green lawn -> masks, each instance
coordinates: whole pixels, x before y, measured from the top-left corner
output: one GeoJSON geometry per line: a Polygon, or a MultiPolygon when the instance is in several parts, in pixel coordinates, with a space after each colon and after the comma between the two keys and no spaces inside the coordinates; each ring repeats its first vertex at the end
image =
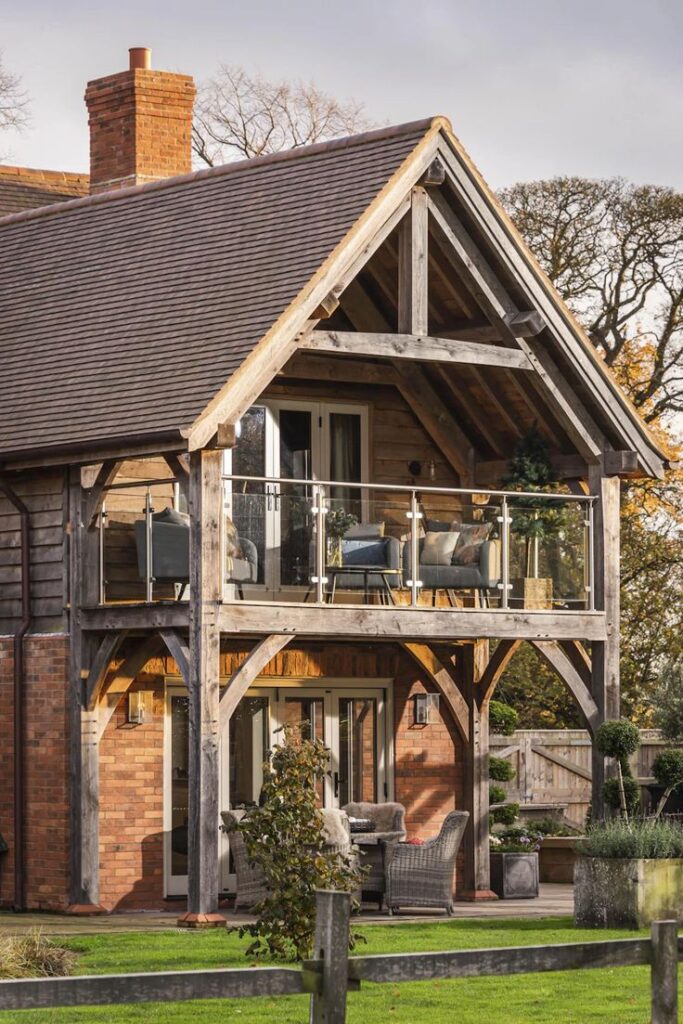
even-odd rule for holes
{"type": "MultiPolygon", "coordinates": [[[[349,1024],[447,1024],[598,1024],[646,1024],[649,1020],[649,969],[644,967],[437,982],[363,986],[362,992],[349,994],[349,1024]]],[[[65,943],[79,953],[79,974],[245,966],[244,941],[234,933],[177,931],[103,935],[74,938],[65,943]]],[[[406,952],[513,945],[544,944],[633,936],[634,932],[575,930],[570,918],[550,918],[541,920],[465,921],[361,927],[368,940],[358,953],[406,952]]],[[[299,1024],[307,1020],[307,996],[140,1005],[0,1013],[0,1024],[129,1024],[142,1021],[175,1024],[218,1024],[226,1021],[244,1024],[299,1024]]]]}

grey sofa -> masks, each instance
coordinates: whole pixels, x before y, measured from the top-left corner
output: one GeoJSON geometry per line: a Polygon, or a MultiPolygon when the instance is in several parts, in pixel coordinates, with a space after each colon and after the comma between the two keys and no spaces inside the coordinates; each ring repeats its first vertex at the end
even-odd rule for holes
{"type": "MultiPolygon", "coordinates": [[[[152,514],[152,575],[154,580],[160,582],[189,583],[189,546],[190,540],[189,517],[171,508],[152,514]]],[[[227,560],[225,582],[236,584],[240,597],[244,597],[242,587],[244,583],[256,583],[258,574],[258,556],[255,544],[247,538],[240,538],[243,557],[227,560]]],[[[143,580],[146,576],[147,535],[145,519],[135,521],[134,527],[137,555],[138,573],[143,580]]]]}
{"type": "MultiPolygon", "coordinates": [[[[481,543],[479,563],[472,565],[460,565],[456,564],[438,565],[419,563],[418,577],[424,589],[477,590],[485,594],[487,590],[496,589],[500,578],[500,542],[496,540],[489,540],[481,543]]],[[[404,544],[403,555],[403,575],[405,580],[413,579],[411,545],[409,541],[404,544]]],[[[419,539],[419,553],[421,557],[424,546],[424,538],[419,539]]]]}
{"type": "MultiPolygon", "coordinates": [[[[342,538],[342,566],[370,566],[396,570],[401,569],[400,542],[397,538],[389,536],[377,537],[358,537],[342,538]]],[[[356,588],[383,589],[386,585],[382,576],[377,573],[369,573],[367,579],[355,573],[346,574],[337,572],[336,585],[337,589],[352,589],[356,588]]],[[[387,576],[386,581],[391,588],[400,587],[400,576],[387,576]]]]}

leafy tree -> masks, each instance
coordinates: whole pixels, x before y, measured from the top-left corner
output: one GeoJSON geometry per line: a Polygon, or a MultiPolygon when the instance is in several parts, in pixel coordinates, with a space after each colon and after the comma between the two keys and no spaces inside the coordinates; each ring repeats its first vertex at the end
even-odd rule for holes
{"type": "Polygon", "coordinates": [[[676,662],[669,662],[664,668],[653,696],[655,726],[661,730],[665,739],[675,743],[683,744],[683,659],[676,662]]]}
{"type": "MultiPolygon", "coordinates": [[[[658,186],[637,186],[618,179],[599,181],[560,176],[551,180],[520,183],[502,191],[500,198],[538,260],[665,449],[676,457],[675,417],[683,407],[683,194],[658,186]]],[[[636,481],[622,487],[622,690],[625,712],[643,725],[650,724],[651,706],[648,698],[667,659],[683,657],[683,495],[681,470],[671,470],[664,481],[636,481]]],[[[516,694],[520,689],[519,669],[532,667],[528,654],[520,654],[512,662],[503,680],[516,694]]],[[[551,717],[562,725],[567,713],[556,713],[558,686],[548,696],[551,717]]],[[[527,698],[543,714],[543,694],[534,690],[527,698]]],[[[528,721],[524,724],[539,726],[541,720],[528,721]]]]}
{"type": "Polygon", "coordinates": [[[234,159],[256,157],[364,131],[370,126],[362,104],[352,100],[340,101],[324,93],[312,82],[271,81],[238,66],[222,64],[217,73],[200,88],[195,108],[195,120],[193,130],[193,149],[199,159],[210,167],[234,159]]]}
{"type": "MultiPolygon", "coordinates": [[[[238,824],[249,856],[264,872],[269,895],[256,906],[257,921],[241,929],[240,934],[247,933],[254,939],[246,954],[282,960],[303,959],[311,955],[315,928],[315,890],[319,888],[355,892],[359,884],[359,873],[352,859],[324,846],[323,817],[317,805],[315,784],[329,769],[329,751],[320,741],[305,739],[294,726],[283,728],[283,742],[271,752],[270,760],[263,765],[264,779],[259,806],[238,824]]],[[[351,935],[351,944],[358,936],[351,935]]]]}
{"type": "Polygon", "coordinates": [[[623,719],[616,721],[606,721],[597,729],[594,742],[600,753],[615,760],[617,768],[617,778],[609,780],[605,783],[603,792],[606,800],[611,806],[619,807],[625,821],[633,811],[636,794],[639,801],[639,788],[631,773],[629,758],[640,746],[640,734],[637,726],[628,720],[623,719]]]}

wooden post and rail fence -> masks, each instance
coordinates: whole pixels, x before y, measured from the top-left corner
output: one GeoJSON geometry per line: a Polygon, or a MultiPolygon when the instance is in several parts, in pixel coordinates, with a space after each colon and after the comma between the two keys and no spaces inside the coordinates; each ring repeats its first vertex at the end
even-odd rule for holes
{"type": "Polygon", "coordinates": [[[12,980],[0,981],[0,1011],[94,1005],[281,996],[310,993],[310,1024],[345,1024],[347,991],[360,989],[361,982],[395,983],[570,970],[651,965],[651,1024],[678,1024],[678,962],[683,960],[683,938],[678,936],[678,923],[674,920],[653,923],[650,938],[632,938],[551,945],[348,957],[350,898],[346,893],[318,891],[317,898],[314,958],[299,967],[265,967],[12,980]]]}

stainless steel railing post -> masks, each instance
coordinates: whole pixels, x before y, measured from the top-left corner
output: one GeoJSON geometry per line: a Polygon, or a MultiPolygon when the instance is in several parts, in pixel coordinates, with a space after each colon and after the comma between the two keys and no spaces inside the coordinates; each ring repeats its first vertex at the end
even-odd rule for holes
{"type": "Polygon", "coordinates": [[[151,492],[148,486],[146,490],[145,512],[145,531],[146,543],[145,547],[146,559],[145,577],[146,593],[146,602],[150,604],[153,600],[153,531],[152,527],[153,523],[152,517],[154,510],[151,501],[151,492]]]}
{"type": "Polygon", "coordinates": [[[587,572],[588,610],[595,611],[595,575],[596,571],[595,562],[595,504],[593,499],[588,506],[587,533],[587,552],[584,554],[587,562],[587,572]]]}
{"type": "Polygon", "coordinates": [[[501,500],[501,557],[502,565],[501,569],[502,585],[501,606],[506,610],[509,606],[509,598],[510,580],[509,582],[510,568],[509,560],[510,554],[510,518],[507,497],[503,496],[501,500]]]}
{"type": "Polygon", "coordinates": [[[415,607],[418,603],[418,595],[422,582],[419,578],[419,546],[418,523],[422,516],[417,497],[417,492],[413,490],[411,494],[410,502],[411,506],[408,515],[410,520],[411,530],[410,536],[411,552],[411,579],[407,581],[407,585],[411,587],[411,606],[415,607]]]}
{"type": "Polygon", "coordinates": [[[100,511],[98,527],[99,532],[98,543],[98,559],[99,581],[99,604],[104,605],[106,601],[105,559],[105,541],[106,507],[104,500],[100,511]]]}
{"type": "Polygon", "coordinates": [[[324,488],[316,484],[313,489],[314,503],[313,512],[316,517],[315,572],[311,579],[316,588],[316,601],[319,605],[324,603],[325,595],[325,585],[327,581],[325,574],[326,553],[325,516],[327,511],[324,488]]]}

